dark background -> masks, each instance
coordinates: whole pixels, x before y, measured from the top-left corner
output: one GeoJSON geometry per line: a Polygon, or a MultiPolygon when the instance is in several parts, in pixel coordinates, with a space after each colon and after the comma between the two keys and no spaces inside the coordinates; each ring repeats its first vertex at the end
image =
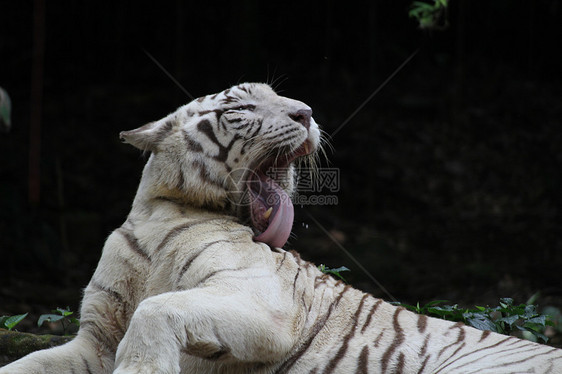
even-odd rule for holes
{"type": "Polygon", "coordinates": [[[35,316],[61,305],[77,310],[82,290],[92,276],[106,236],[126,219],[146,159],[131,147],[119,143],[118,133],[160,118],[190,100],[184,89],[197,98],[245,81],[277,81],[278,92],[313,106],[315,119],[331,135],[416,49],[420,52],[331,139],[330,162],[322,165],[340,169],[338,205],[296,207],[295,235],[288,246],[301,252],[304,258],[331,267],[347,266],[353,271],[343,274],[350,283],[385,299],[391,299],[314,223],[315,219],[398,300],[413,303],[443,298],[462,305],[496,304],[499,297],[513,297],[518,304],[540,291],[538,304],[562,307],[562,172],[562,77],[561,40],[562,2],[558,0],[476,2],[451,0],[447,30],[422,31],[408,15],[409,1],[319,2],[118,2],[48,2],[41,13],[40,1],[0,2],[0,85],[10,93],[13,104],[12,132],[0,134],[0,315],[30,312],[35,316]],[[185,89],[179,88],[148,55],[153,56],[185,89]],[[35,194],[29,184],[41,186],[35,194]]]}

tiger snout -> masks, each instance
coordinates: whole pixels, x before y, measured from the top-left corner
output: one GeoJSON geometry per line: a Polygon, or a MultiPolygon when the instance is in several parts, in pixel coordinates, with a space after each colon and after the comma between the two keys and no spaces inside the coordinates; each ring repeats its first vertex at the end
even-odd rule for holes
{"type": "Polygon", "coordinates": [[[308,130],[309,130],[311,122],[312,116],[312,110],[310,109],[301,109],[295,112],[296,113],[289,114],[289,117],[293,120],[301,124],[308,130]]]}

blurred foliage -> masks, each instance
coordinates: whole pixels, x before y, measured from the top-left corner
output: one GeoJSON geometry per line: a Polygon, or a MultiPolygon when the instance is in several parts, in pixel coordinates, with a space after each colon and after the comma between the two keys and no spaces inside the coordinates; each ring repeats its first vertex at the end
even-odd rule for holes
{"type": "Polygon", "coordinates": [[[65,308],[57,308],[56,310],[52,310],[50,314],[42,314],[39,318],[37,324],[39,328],[46,322],[53,323],[60,322],[63,331],[63,335],[67,335],[69,332],[69,327],[73,326],[78,327],[80,326],[80,321],[75,317],[73,317],[74,312],[71,311],[69,307],[65,308]]]}
{"type": "Polygon", "coordinates": [[[10,316],[0,316],[0,328],[5,328],[9,330],[11,330],[20,323],[23,319],[27,317],[28,313],[18,315],[10,316]]]}
{"type": "Polygon", "coordinates": [[[321,272],[325,274],[330,274],[334,276],[336,278],[338,278],[347,283],[346,279],[339,273],[346,271],[351,271],[347,267],[343,266],[336,268],[330,268],[322,264],[318,266],[318,267],[321,272]]]}
{"type": "Polygon", "coordinates": [[[414,18],[417,20],[421,29],[445,29],[449,25],[445,15],[448,4],[448,0],[433,0],[433,4],[420,1],[413,1],[410,7],[409,17],[414,18]]]}
{"type": "Polygon", "coordinates": [[[530,333],[536,339],[530,339],[534,341],[539,338],[543,343],[548,343],[548,337],[544,335],[544,331],[548,325],[554,325],[548,315],[538,313],[535,305],[526,304],[514,305],[512,298],[501,298],[499,304],[501,305],[494,307],[490,307],[476,306],[472,309],[468,308],[462,308],[457,305],[440,305],[447,301],[439,300],[430,302],[421,307],[419,304],[415,306],[399,303],[394,303],[417,313],[456,322],[462,322],[465,324],[481,330],[487,330],[507,335],[511,335],[516,331],[525,331],[530,333]]]}

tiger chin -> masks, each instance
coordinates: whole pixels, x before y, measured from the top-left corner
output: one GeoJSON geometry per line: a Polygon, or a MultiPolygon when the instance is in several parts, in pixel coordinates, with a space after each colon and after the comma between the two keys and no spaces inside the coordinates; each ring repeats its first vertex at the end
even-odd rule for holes
{"type": "Polygon", "coordinates": [[[74,340],[62,346],[34,353],[0,369],[0,374],[37,373],[371,373],[562,373],[562,350],[416,314],[384,302],[324,274],[294,253],[282,249],[290,234],[293,218],[294,160],[314,157],[321,145],[319,129],[307,104],[279,96],[266,84],[241,84],[219,93],[199,98],[160,120],[131,131],[121,132],[121,140],[150,153],[131,210],[124,224],[108,237],[95,272],[83,295],[80,330],[74,340]]]}

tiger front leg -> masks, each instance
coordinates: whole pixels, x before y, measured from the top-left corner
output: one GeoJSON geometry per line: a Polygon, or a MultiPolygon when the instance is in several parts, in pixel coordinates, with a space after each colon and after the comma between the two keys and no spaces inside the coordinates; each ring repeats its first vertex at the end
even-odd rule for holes
{"type": "Polygon", "coordinates": [[[180,373],[180,355],[185,354],[217,362],[222,365],[267,362],[274,362],[285,356],[293,347],[296,342],[291,331],[293,324],[287,316],[283,314],[281,305],[275,311],[267,304],[248,293],[227,293],[209,287],[177,292],[166,293],[146,299],[139,306],[133,316],[129,327],[117,350],[115,374],[138,373],[180,373]]]}

